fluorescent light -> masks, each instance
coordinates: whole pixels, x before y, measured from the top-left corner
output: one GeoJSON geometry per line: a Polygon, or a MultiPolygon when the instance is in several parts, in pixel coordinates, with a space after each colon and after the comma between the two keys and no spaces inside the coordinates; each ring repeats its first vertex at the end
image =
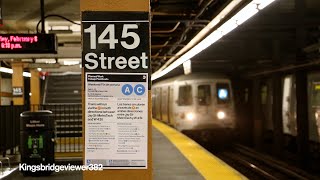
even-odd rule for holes
{"type": "Polygon", "coordinates": [[[43,63],[52,64],[56,63],[56,60],[54,59],[36,59],[36,63],[43,63]]]}
{"type": "MultiPolygon", "coordinates": [[[[236,14],[217,29],[192,48],[187,52],[182,55],[182,56],[172,63],[168,64],[174,60],[170,59],[164,66],[160,68],[157,72],[153,73],[151,79],[152,81],[161,77],[168,73],[186,61],[190,59],[217,41],[222,37],[230,32],[246,21],[257,13],[264,8],[273,2],[275,0],[253,0],[236,14]],[[165,68],[166,64],[168,66],[165,68]]],[[[207,26],[193,39],[188,43],[187,47],[191,42],[194,43],[196,38],[200,38],[198,36],[199,34],[203,35],[206,31],[216,25],[217,25],[220,19],[216,18],[222,18],[232,10],[235,6],[239,4],[240,0],[236,1],[234,0],[223,10],[219,14],[219,15],[212,20],[209,24],[211,27],[207,26]]],[[[178,57],[181,53],[181,49],[177,54],[178,57]]]]}
{"type": "Polygon", "coordinates": [[[51,26],[50,30],[70,30],[70,26],[51,26]]]}
{"type": "Polygon", "coordinates": [[[78,61],[64,61],[64,63],[63,61],[64,65],[76,65],[81,63],[78,61]]]}
{"type": "MultiPolygon", "coordinates": [[[[74,32],[81,32],[81,25],[73,24],[70,26],[70,29],[74,32]]],[[[81,22],[79,21],[75,21],[76,23],[81,24],[81,22]]]]}
{"type": "Polygon", "coordinates": [[[254,3],[258,5],[258,9],[261,10],[268,6],[270,4],[276,0],[253,0],[252,3],[254,3]]]}
{"type": "Polygon", "coordinates": [[[13,70],[8,68],[2,67],[0,67],[0,72],[6,73],[10,73],[11,75],[13,72],[13,70]]]}
{"type": "Polygon", "coordinates": [[[222,36],[226,35],[227,34],[233,30],[238,26],[236,21],[234,19],[230,19],[217,29],[216,31],[221,32],[222,36]]]}
{"type": "Polygon", "coordinates": [[[23,72],[23,76],[26,77],[31,77],[31,73],[27,72],[23,72]]]}
{"type": "Polygon", "coordinates": [[[254,4],[250,3],[237,13],[232,19],[234,19],[238,25],[240,25],[244,22],[246,21],[254,15],[259,11],[257,8],[257,4],[254,4]]]}
{"type": "MultiPolygon", "coordinates": [[[[0,72],[6,73],[13,74],[13,70],[8,68],[2,67],[0,67],[0,72]]],[[[23,76],[26,77],[31,77],[31,73],[27,72],[23,72],[23,76]]]]}
{"type": "Polygon", "coordinates": [[[76,65],[80,64],[81,60],[80,58],[66,58],[62,59],[58,59],[58,62],[63,65],[76,65]]]}

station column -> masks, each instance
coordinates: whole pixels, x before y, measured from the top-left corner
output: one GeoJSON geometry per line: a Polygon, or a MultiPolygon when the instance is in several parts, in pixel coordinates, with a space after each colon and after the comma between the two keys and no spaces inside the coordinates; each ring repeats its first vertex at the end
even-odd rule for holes
{"type": "Polygon", "coordinates": [[[83,157],[84,165],[102,167],[103,171],[83,171],[83,179],[88,180],[108,179],[113,180],[147,180],[152,179],[152,160],[151,101],[150,34],[150,22],[149,18],[150,4],[149,0],[81,0],[80,4],[82,27],[82,73],[83,143],[83,157]]]}
{"type": "Polygon", "coordinates": [[[13,105],[24,105],[24,83],[23,72],[24,64],[22,63],[12,63],[12,67],[13,71],[12,78],[13,100],[13,105]]]}
{"type": "Polygon", "coordinates": [[[40,82],[39,71],[38,73],[37,69],[30,69],[31,76],[30,81],[30,86],[31,94],[30,101],[31,109],[33,110],[37,110],[40,103],[40,82]]]}

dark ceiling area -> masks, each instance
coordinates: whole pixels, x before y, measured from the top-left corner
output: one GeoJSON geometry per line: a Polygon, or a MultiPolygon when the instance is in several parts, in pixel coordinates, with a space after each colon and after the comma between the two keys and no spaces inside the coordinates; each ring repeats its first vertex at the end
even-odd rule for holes
{"type": "Polygon", "coordinates": [[[152,22],[152,41],[151,53],[152,59],[152,66],[153,72],[163,65],[167,60],[176,55],[176,53],[180,50],[200,31],[205,27],[222,8],[228,4],[229,0],[151,0],[152,22]]]}
{"type": "MultiPolygon", "coordinates": [[[[307,0],[303,1],[299,0],[277,0],[234,30],[206,49],[191,59],[193,72],[217,72],[226,73],[232,76],[252,77],[274,72],[282,72],[286,70],[294,69],[300,67],[313,67],[320,63],[320,1],[316,0],[307,0]]],[[[181,64],[180,66],[162,78],[183,74],[183,68],[181,64]]]]}
{"type": "Polygon", "coordinates": [[[307,62],[319,60],[320,42],[320,1],[306,1],[305,5],[301,0],[299,5],[291,0],[278,0],[265,9],[264,9],[246,22],[195,57],[193,59],[193,68],[197,71],[205,71],[212,70],[228,72],[235,72],[247,75],[251,73],[261,72],[265,70],[269,70],[287,66],[302,64],[307,62]]]}
{"type": "MultiPolygon", "coordinates": [[[[214,72],[234,73],[246,75],[254,74],[258,72],[319,61],[320,33],[320,0],[276,0],[270,5],[264,9],[234,30],[206,49],[191,59],[193,72],[206,71],[214,72]]],[[[178,58],[177,53],[183,48],[215,17],[233,0],[151,0],[151,58],[152,72],[154,72],[162,66],[171,58],[178,58]]],[[[4,25],[0,27],[1,33],[10,33],[14,32],[25,33],[36,33],[36,25],[40,19],[40,5],[39,0],[30,0],[26,1],[14,0],[2,1],[4,25]]],[[[45,0],[45,15],[57,14],[67,18],[73,21],[80,21],[79,0],[45,0]]],[[[63,34],[59,34],[58,38],[59,42],[59,47],[72,46],[78,47],[78,57],[81,57],[80,49],[81,45],[81,33],[71,35],[63,34]]],[[[46,23],[50,26],[53,24],[64,24],[68,22],[60,18],[51,17],[46,19],[46,23]]],[[[240,4],[231,12],[230,17],[252,0],[242,0],[240,4]]],[[[180,66],[165,77],[183,73],[182,66],[180,66]]],[[[222,24],[229,18],[227,17],[219,23],[222,24]]]]}

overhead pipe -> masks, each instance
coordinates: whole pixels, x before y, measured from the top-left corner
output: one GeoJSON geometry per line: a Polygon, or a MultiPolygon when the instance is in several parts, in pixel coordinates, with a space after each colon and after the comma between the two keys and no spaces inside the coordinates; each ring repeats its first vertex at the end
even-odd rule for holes
{"type": "Polygon", "coordinates": [[[153,25],[155,23],[163,24],[168,23],[175,23],[179,22],[186,23],[206,23],[206,24],[210,22],[209,20],[205,20],[191,19],[172,19],[168,20],[154,20],[152,21],[153,25]]]}
{"type": "MultiPolygon", "coordinates": [[[[193,39],[176,54],[178,56],[180,56],[187,52],[188,50],[194,46],[211,31],[218,23],[219,22],[237,6],[243,1],[241,0],[232,0],[226,7],[226,8],[221,11],[211,22],[196,35],[193,39]]],[[[176,60],[176,58],[171,58],[154,73],[153,74],[153,75],[159,73],[172,63],[172,62],[176,60]]]]}
{"type": "Polygon", "coordinates": [[[166,53],[170,55],[171,54],[175,51],[178,46],[177,45],[181,44],[185,39],[186,38],[186,34],[192,29],[192,25],[193,25],[195,21],[197,21],[200,16],[204,13],[208,6],[212,4],[214,2],[218,2],[215,0],[209,0],[200,10],[196,16],[195,15],[194,22],[193,20],[184,31],[180,37],[180,39],[174,44],[177,46],[174,46],[166,53]]]}
{"type": "MultiPolygon", "coordinates": [[[[172,44],[163,44],[161,45],[153,45],[152,44],[151,49],[154,49],[166,47],[171,47],[176,45],[172,44]]],[[[179,44],[178,46],[182,47],[186,45],[184,44],[179,44]]]]}
{"type": "Polygon", "coordinates": [[[192,13],[191,14],[183,13],[174,13],[160,12],[151,12],[151,15],[154,16],[196,16],[196,14],[192,13]]]}
{"type": "MultiPolygon", "coordinates": [[[[162,51],[162,49],[160,49],[160,51],[159,49],[157,53],[156,53],[154,58],[158,58],[157,57],[162,51]]],[[[168,44],[171,39],[171,38],[170,36],[169,40],[166,41],[163,45],[164,47],[168,44]]]]}
{"type": "Polygon", "coordinates": [[[172,33],[173,32],[177,29],[180,24],[180,22],[177,22],[176,24],[172,29],[168,30],[160,30],[156,31],[158,30],[154,31],[151,31],[151,33],[157,33],[162,34],[160,33],[164,34],[163,33],[165,34],[168,33],[172,33]]]}

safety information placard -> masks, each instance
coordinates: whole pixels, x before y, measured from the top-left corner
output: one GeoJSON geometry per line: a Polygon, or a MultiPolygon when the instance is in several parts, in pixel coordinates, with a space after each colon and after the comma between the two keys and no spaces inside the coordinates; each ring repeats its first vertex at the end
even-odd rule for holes
{"type": "Polygon", "coordinates": [[[85,128],[86,136],[85,140],[86,147],[85,151],[86,164],[102,164],[104,168],[110,169],[137,168],[147,169],[147,139],[148,127],[146,121],[148,118],[148,73],[131,73],[125,74],[121,73],[86,73],[86,90],[87,94],[86,99],[86,124],[85,128]]]}

